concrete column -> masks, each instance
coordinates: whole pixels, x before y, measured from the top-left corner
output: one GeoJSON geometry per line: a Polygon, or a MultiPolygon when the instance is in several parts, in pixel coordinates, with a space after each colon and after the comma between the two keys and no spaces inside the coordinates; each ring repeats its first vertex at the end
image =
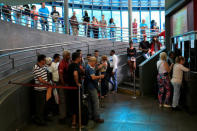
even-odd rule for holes
{"type": "Polygon", "coordinates": [[[132,28],[132,0],[128,0],[128,18],[129,32],[129,41],[133,39],[130,37],[134,34],[131,33],[133,33],[132,28]]]}
{"type": "Polygon", "coordinates": [[[64,20],[65,28],[64,26],[65,30],[65,34],[69,34],[69,17],[68,19],[69,13],[69,9],[68,0],[64,0],[64,20]]]}

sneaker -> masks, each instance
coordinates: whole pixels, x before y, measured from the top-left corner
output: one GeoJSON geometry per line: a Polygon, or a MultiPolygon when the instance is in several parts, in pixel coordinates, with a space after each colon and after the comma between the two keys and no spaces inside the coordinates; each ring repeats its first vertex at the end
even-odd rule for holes
{"type": "Polygon", "coordinates": [[[161,104],[159,104],[159,106],[161,109],[163,105],[161,104]]]}
{"type": "Polygon", "coordinates": [[[166,108],[171,108],[171,105],[166,104],[162,105],[166,108]]]}
{"type": "Polygon", "coordinates": [[[94,121],[97,123],[104,123],[104,119],[99,119],[101,118],[97,119],[94,121]]]}

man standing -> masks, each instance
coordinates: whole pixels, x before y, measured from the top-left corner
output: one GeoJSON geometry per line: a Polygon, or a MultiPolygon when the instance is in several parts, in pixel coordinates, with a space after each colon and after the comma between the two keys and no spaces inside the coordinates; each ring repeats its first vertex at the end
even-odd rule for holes
{"type": "Polygon", "coordinates": [[[59,19],[60,15],[58,11],[56,11],[56,6],[53,6],[53,12],[51,12],[52,20],[53,20],[52,31],[54,32],[58,32],[59,30],[59,19]]]}
{"type": "Polygon", "coordinates": [[[78,36],[78,28],[79,24],[77,20],[76,13],[74,10],[73,15],[70,19],[70,23],[72,28],[72,33],[74,36],[78,36]]]}
{"type": "Polygon", "coordinates": [[[111,50],[110,55],[111,56],[110,59],[110,67],[113,69],[112,72],[110,80],[110,84],[111,83],[113,87],[111,91],[114,93],[117,92],[117,77],[118,63],[118,59],[116,55],[115,56],[115,51],[113,50],[111,50]]]}
{"type": "Polygon", "coordinates": [[[144,40],[140,42],[139,49],[140,50],[142,51],[142,54],[145,59],[151,58],[150,57],[150,52],[151,52],[150,48],[150,44],[147,40],[147,36],[144,36],[144,40]]]}
{"type": "MultiPolygon", "coordinates": [[[[46,124],[45,120],[47,119],[46,112],[46,96],[47,88],[45,87],[34,87],[35,103],[35,123],[39,125],[46,125],[46,124]]],[[[39,55],[37,59],[37,63],[33,68],[33,72],[35,83],[36,84],[45,84],[49,85],[50,83],[48,81],[47,74],[47,70],[45,66],[46,62],[46,56],[44,55],[39,55]]]]}
{"type": "Polygon", "coordinates": [[[146,29],[148,28],[146,23],[144,22],[146,22],[145,19],[143,19],[141,24],[140,25],[141,31],[141,35],[145,35],[146,33],[146,29]]]}
{"type": "Polygon", "coordinates": [[[102,20],[100,21],[101,31],[102,38],[107,38],[107,29],[106,31],[107,23],[105,19],[105,17],[106,16],[102,15],[102,20]]]}
{"type": "Polygon", "coordinates": [[[39,10],[39,14],[41,18],[40,21],[42,28],[43,31],[48,31],[49,30],[49,26],[48,21],[49,11],[47,7],[45,7],[45,3],[42,3],[42,6],[39,10]]]}
{"type": "Polygon", "coordinates": [[[98,80],[103,79],[104,77],[104,75],[102,75],[96,76],[96,72],[95,68],[96,62],[96,58],[94,57],[90,57],[88,64],[86,68],[86,76],[87,84],[86,82],[87,86],[89,95],[89,107],[88,105],[89,111],[89,119],[91,119],[95,121],[97,123],[102,123],[105,121],[102,119],[100,119],[99,110],[99,102],[97,89],[98,87],[98,80]]]}
{"type": "MultiPolygon", "coordinates": [[[[68,86],[68,69],[70,62],[70,52],[68,51],[64,51],[62,55],[63,57],[63,58],[60,63],[58,68],[60,83],[63,86],[68,86]]],[[[60,124],[65,124],[67,112],[67,105],[66,94],[66,90],[64,89],[59,89],[59,100],[60,98],[59,106],[59,110],[60,118],[59,120],[60,124]]]]}
{"type": "MultiPolygon", "coordinates": [[[[81,61],[80,53],[76,52],[72,54],[72,62],[69,66],[68,71],[68,77],[69,75],[68,80],[69,86],[72,87],[76,87],[81,88],[81,74],[79,64],[81,61]]],[[[70,114],[72,117],[72,128],[76,128],[76,124],[77,116],[79,110],[78,109],[79,97],[78,90],[76,90],[73,88],[73,91],[72,89],[67,91],[68,92],[69,106],[70,110],[68,111],[72,114],[70,114]]]]}

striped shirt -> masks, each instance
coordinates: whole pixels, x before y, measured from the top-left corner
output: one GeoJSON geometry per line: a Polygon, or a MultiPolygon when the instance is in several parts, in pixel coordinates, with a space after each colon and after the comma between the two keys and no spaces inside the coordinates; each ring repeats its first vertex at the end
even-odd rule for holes
{"type": "MultiPolygon", "coordinates": [[[[40,66],[36,64],[33,68],[33,74],[34,76],[35,84],[43,84],[41,83],[40,82],[38,79],[40,76],[43,80],[48,81],[47,74],[47,69],[44,65],[44,67],[40,67],[40,66]]],[[[35,90],[42,91],[48,89],[45,87],[34,87],[35,90]]]]}

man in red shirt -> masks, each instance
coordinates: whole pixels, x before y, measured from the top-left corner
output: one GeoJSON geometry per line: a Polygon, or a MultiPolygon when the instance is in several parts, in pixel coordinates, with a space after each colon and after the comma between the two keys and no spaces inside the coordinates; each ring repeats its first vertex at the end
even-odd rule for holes
{"type": "MultiPolygon", "coordinates": [[[[68,69],[70,62],[70,52],[68,51],[64,51],[63,54],[63,58],[60,63],[58,69],[60,81],[60,84],[63,86],[67,86],[68,84],[68,69]]],[[[60,98],[59,107],[60,118],[59,120],[60,124],[65,124],[66,118],[67,107],[66,104],[67,106],[66,102],[67,104],[66,99],[66,90],[64,89],[59,89],[59,100],[60,98]]]]}

